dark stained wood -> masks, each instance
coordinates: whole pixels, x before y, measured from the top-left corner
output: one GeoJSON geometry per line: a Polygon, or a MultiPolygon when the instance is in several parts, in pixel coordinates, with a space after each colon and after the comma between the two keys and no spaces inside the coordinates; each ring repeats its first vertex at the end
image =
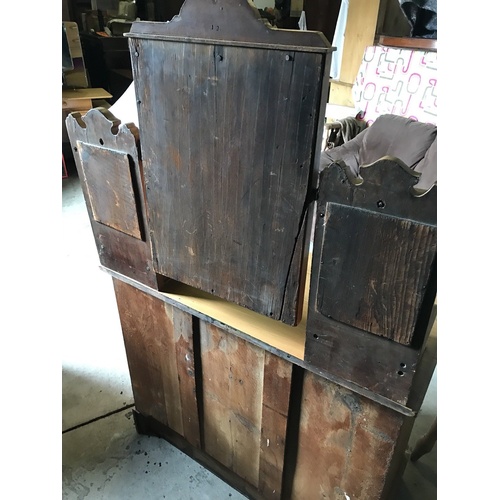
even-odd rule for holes
{"type": "Polygon", "coordinates": [[[334,374],[337,379],[342,379],[358,387],[395,402],[403,406],[407,404],[415,375],[420,359],[420,351],[412,348],[336,322],[318,314],[309,320],[306,335],[305,358],[306,363],[319,369],[320,373],[324,372],[334,374]]]}
{"type": "Polygon", "coordinates": [[[419,180],[412,172],[389,160],[383,160],[361,170],[361,178],[351,183],[347,169],[336,163],[321,173],[311,278],[311,286],[306,334],[305,361],[335,375],[401,404],[407,404],[425,341],[436,293],[437,232],[436,227],[436,188],[431,189],[426,195],[419,197],[411,195],[411,188],[419,180]]]}
{"type": "Polygon", "coordinates": [[[383,160],[369,167],[362,168],[360,173],[362,184],[355,185],[349,181],[346,169],[334,164],[322,173],[318,206],[317,231],[312,273],[317,279],[314,301],[309,301],[315,310],[333,320],[409,345],[414,341],[416,327],[427,290],[431,284],[437,247],[436,209],[436,187],[423,197],[412,196],[410,189],[418,180],[414,173],[389,160],[383,160]]]}
{"type": "Polygon", "coordinates": [[[78,152],[84,175],[83,181],[87,186],[93,217],[96,221],[107,225],[139,239],[144,239],[144,229],[139,226],[139,222],[142,218],[138,213],[138,207],[135,200],[140,198],[138,193],[134,193],[133,185],[137,185],[137,180],[133,180],[134,169],[129,156],[125,153],[85,143],[80,143],[78,152]]]}
{"type": "Polygon", "coordinates": [[[273,31],[258,18],[245,0],[187,1],[180,15],[169,23],[135,23],[130,38],[144,158],[140,160],[135,126],[121,127],[113,116],[91,111],[88,119],[75,116],[67,123],[77,155],[88,209],[102,264],[112,274],[137,409],[134,414],[138,432],[152,432],[170,440],[251,498],[336,498],[385,499],[404,466],[404,453],[412,423],[422,401],[415,384],[427,335],[426,325],[435,296],[435,188],[419,199],[410,195],[414,176],[385,162],[362,170],[363,184],[351,186],[343,168],[330,168],[321,175],[305,360],[266,343],[211,312],[198,312],[190,301],[157,290],[156,275],[195,287],[205,301],[208,292],[241,305],[260,314],[294,324],[299,315],[314,196],[318,183],[318,163],[331,49],[320,34],[273,31]],[[118,216],[104,194],[106,179],[112,185],[109,194],[121,188],[126,211],[118,216]],[[384,238],[399,239],[397,246],[383,245],[384,238]],[[389,301],[390,316],[379,316],[389,301]]]}
{"type": "Polygon", "coordinates": [[[366,500],[385,498],[385,492],[390,485],[387,480],[392,473],[392,468],[399,465],[404,456],[404,450],[400,450],[397,446],[406,417],[381,406],[348,390],[339,387],[307,371],[304,378],[301,419],[298,440],[297,463],[291,499],[317,498],[342,499],[348,498],[366,500]],[[400,456],[393,455],[397,449],[400,456]]]}
{"type": "Polygon", "coordinates": [[[149,286],[157,287],[148,235],[142,169],[138,150],[139,134],[137,127],[133,123],[123,124],[105,108],[95,108],[88,111],[83,118],[79,112],[72,113],[65,119],[69,137],[101,264],[149,286]],[[115,201],[119,201],[120,207],[112,206],[115,201]],[[113,193],[119,194],[116,199],[113,193]]]}
{"type": "Polygon", "coordinates": [[[157,288],[156,274],[154,273],[150,248],[148,243],[130,236],[105,225],[97,223],[96,221],[91,221],[99,258],[102,265],[119,273],[129,277],[148,286],[157,288]]]}
{"type": "Polygon", "coordinates": [[[327,203],[324,216],[325,234],[319,270],[317,304],[318,311],[325,316],[368,332],[388,338],[407,345],[411,343],[423,298],[435,256],[436,242],[436,227],[378,213],[365,211],[333,203],[327,203]]]}
{"type": "Polygon", "coordinates": [[[150,416],[186,438],[194,446],[200,446],[197,405],[194,374],[195,370],[192,341],[191,316],[137,289],[118,280],[113,280],[131,378],[135,404],[138,411],[145,415],[150,416]]]}
{"type": "Polygon", "coordinates": [[[260,17],[258,10],[245,1],[237,0],[216,0],[208,1],[186,0],[181,8],[179,15],[174,17],[167,23],[154,23],[142,21],[133,23],[130,32],[125,35],[132,38],[151,37],[181,41],[188,39],[194,43],[217,43],[223,45],[229,44],[235,46],[259,46],[272,49],[280,49],[295,46],[297,50],[323,52],[332,52],[331,45],[322,33],[313,31],[300,32],[293,30],[280,30],[272,27],[260,17]]]}
{"type": "Polygon", "coordinates": [[[321,54],[167,42],[155,40],[134,40],[139,56],[134,60],[143,156],[154,265],[158,273],[287,323],[296,324],[301,310],[296,303],[304,274],[301,256],[304,249],[303,226],[310,200],[312,172],[315,160],[317,126],[322,117],[319,109],[324,60],[321,54]]]}

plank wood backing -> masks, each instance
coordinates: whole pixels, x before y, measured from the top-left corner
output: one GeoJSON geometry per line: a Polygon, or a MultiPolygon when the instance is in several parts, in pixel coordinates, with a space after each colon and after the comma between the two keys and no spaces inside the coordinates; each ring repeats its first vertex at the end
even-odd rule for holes
{"type": "MultiPolygon", "coordinates": [[[[135,23],[130,42],[137,96],[154,266],[158,273],[289,324],[296,324],[300,318],[299,292],[305,277],[303,258],[307,210],[312,197],[314,172],[318,152],[317,133],[324,114],[322,94],[326,55],[318,48],[324,40],[308,51],[297,50],[304,40],[297,31],[296,45],[278,48],[262,45],[262,28],[271,41],[279,30],[271,30],[257,20],[257,33],[249,33],[247,46],[224,44],[239,23],[225,25],[217,42],[195,43],[193,32],[205,33],[207,22],[185,17],[215,8],[211,2],[199,2],[199,11],[191,9],[192,2],[186,2],[181,18],[163,26],[135,23]],[[174,30],[182,33],[182,25],[186,30],[184,39],[159,35],[174,30]]],[[[229,21],[238,18],[233,1],[220,1],[216,7],[219,12],[230,11],[229,21]]],[[[241,1],[239,19],[249,14],[250,7],[241,1]]]]}
{"type": "Polygon", "coordinates": [[[298,440],[298,449],[297,462],[291,499],[295,500],[324,498],[339,500],[351,499],[368,500],[385,498],[385,493],[392,486],[387,482],[393,473],[393,468],[398,466],[404,458],[404,451],[397,447],[405,419],[402,415],[354,393],[329,382],[310,372],[305,372],[300,425],[298,440]],[[394,456],[397,450],[400,456],[394,456]]]}
{"type": "Polygon", "coordinates": [[[407,404],[415,374],[428,333],[436,292],[437,231],[436,226],[436,187],[420,198],[411,194],[411,187],[419,180],[415,174],[391,160],[383,160],[361,170],[361,178],[354,183],[347,167],[335,164],[324,170],[321,175],[312,266],[308,316],[306,330],[305,361],[319,368],[401,404],[407,404]]]}
{"type": "Polygon", "coordinates": [[[134,191],[133,174],[134,176],[133,164],[126,153],[112,150],[86,143],[80,143],[79,152],[84,176],[83,181],[87,186],[94,220],[100,222],[139,239],[143,238],[144,229],[141,235],[140,218],[136,201],[140,195],[134,191]]]}
{"type": "MultiPolygon", "coordinates": [[[[252,499],[291,498],[339,498],[386,499],[404,471],[406,446],[415,419],[355,392],[233,334],[230,330],[202,319],[194,319],[190,314],[163,300],[160,292],[153,290],[149,293],[119,279],[113,278],[136,406],[135,417],[139,433],[158,435],[167,439],[252,499]]],[[[409,347],[371,335],[378,343],[387,342],[405,349],[409,347]]]]}
{"type": "MultiPolygon", "coordinates": [[[[436,187],[423,197],[411,196],[411,187],[419,180],[412,172],[389,160],[382,160],[372,166],[361,169],[362,183],[358,185],[351,183],[344,168],[336,164],[322,172],[318,209],[316,242],[318,246],[312,272],[317,272],[317,294],[313,308],[329,318],[409,346],[415,340],[417,324],[433,274],[437,245],[436,210],[436,187]]],[[[429,317],[432,308],[424,311],[429,317]]]]}
{"type": "Polygon", "coordinates": [[[202,366],[205,450],[208,454],[256,488],[265,496],[271,493],[269,498],[278,497],[281,488],[291,376],[291,364],[208,323],[201,322],[200,329],[202,366]]]}
{"type": "Polygon", "coordinates": [[[263,380],[263,390],[259,471],[259,481],[258,488],[260,493],[266,498],[281,498],[283,472],[285,459],[286,438],[287,432],[291,386],[292,364],[266,351],[265,356],[263,380]]]}
{"type": "Polygon", "coordinates": [[[69,137],[101,264],[149,286],[157,287],[156,276],[154,272],[147,228],[146,207],[144,196],[144,185],[138,149],[139,133],[135,124],[123,124],[105,108],[95,108],[90,110],[83,116],[77,112],[71,113],[66,119],[66,125],[69,137]]]}
{"type": "Polygon", "coordinates": [[[195,374],[191,316],[167,304],[160,300],[118,280],[113,279],[126,350],[136,408],[143,415],[150,416],[178,433],[194,446],[200,447],[200,439],[195,382],[195,374]]]}
{"type": "Polygon", "coordinates": [[[294,47],[298,50],[328,53],[334,50],[322,32],[313,31],[282,30],[274,28],[266,21],[262,19],[257,9],[251,6],[247,1],[235,0],[186,0],[183,4],[178,15],[174,17],[168,23],[148,22],[133,22],[130,32],[125,35],[135,39],[145,36],[152,36],[158,39],[165,39],[183,41],[188,39],[194,43],[218,43],[226,45],[259,47],[275,49],[294,47]]]}
{"type": "Polygon", "coordinates": [[[368,332],[394,340],[407,345],[411,343],[423,298],[432,267],[435,252],[428,249],[435,249],[435,227],[409,220],[331,203],[327,203],[324,217],[325,237],[319,273],[317,308],[323,315],[368,332]],[[357,235],[353,239],[353,227],[357,235]]]}

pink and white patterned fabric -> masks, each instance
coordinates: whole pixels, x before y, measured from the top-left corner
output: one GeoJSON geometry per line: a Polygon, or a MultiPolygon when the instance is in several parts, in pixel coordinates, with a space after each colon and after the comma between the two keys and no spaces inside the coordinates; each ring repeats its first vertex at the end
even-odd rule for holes
{"type": "Polygon", "coordinates": [[[352,91],[355,107],[360,116],[370,125],[378,117],[385,114],[393,114],[413,119],[422,122],[437,125],[437,53],[423,51],[376,46],[366,47],[362,62],[352,91]]]}

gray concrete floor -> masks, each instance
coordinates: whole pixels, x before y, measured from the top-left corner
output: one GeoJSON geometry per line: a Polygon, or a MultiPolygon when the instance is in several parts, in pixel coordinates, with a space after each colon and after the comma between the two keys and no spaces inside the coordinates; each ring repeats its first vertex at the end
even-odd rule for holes
{"type": "MultiPolygon", "coordinates": [[[[136,434],[132,417],[133,399],[129,374],[111,278],[99,268],[99,262],[90,224],[75,166],[68,165],[70,177],[62,180],[62,265],[72,270],[68,275],[68,287],[71,291],[71,303],[61,311],[63,324],[71,324],[72,328],[62,338],[62,498],[66,500],[132,500],[139,499],[200,500],[241,499],[245,497],[164,440],[136,434]]],[[[409,461],[396,500],[432,500],[437,498],[437,446],[415,463],[409,461]]],[[[418,438],[427,431],[436,415],[437,377],[435,372],[416,422],[409,444],[410,450],[418,438]]]]}

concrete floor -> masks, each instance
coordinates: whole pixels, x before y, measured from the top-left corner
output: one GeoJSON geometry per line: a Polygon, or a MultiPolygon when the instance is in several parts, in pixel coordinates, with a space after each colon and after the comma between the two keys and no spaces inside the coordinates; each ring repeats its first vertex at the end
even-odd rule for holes
{"type": "MultiPolygon", "coordinates": [[[[132,410],[134,402],[111,277],[101,270],[89,220],[76,170],[73,165],[68,164],[69,178],[62,180],[62,192],[63,266],[72,271],[67,274],[68,287],[71,291],[71,302],[61,311],[63,324],[73,325],[63,338],[62,355],[62,498],[66,500],[125,500],[146,499],[195,500],[244,499],[245,497],[164,440],[137,434],[133,425],[132,410]]],[[[396,500],[432,500],[437,498],[437,444],[433,450],[415,463],[409,462],[396,500]]],[[[420,413],[417,417],[409,445],[411,449],[419,437],[428,430],[436,414],[437,375],[435,372],[420,413]]]]}

